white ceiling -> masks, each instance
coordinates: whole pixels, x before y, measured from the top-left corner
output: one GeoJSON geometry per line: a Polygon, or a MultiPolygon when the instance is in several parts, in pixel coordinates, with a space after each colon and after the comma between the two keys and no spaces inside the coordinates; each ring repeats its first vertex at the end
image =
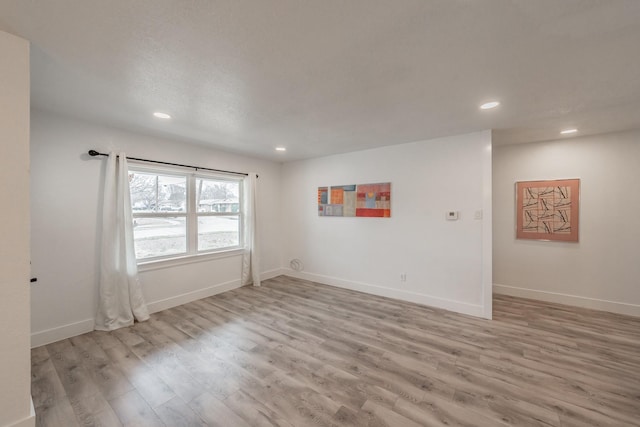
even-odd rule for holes
{"type": "Polygon", "coordinates": [[[640,0],[500,0],[486,1],[464,0],[231,0],[225,1],[169,0],[1,0],[0,5],[0,29],[32,41],[32,105],[37,108],[51,110],[118,127],[284,161],[390,145],[493,128],[499,144],[557,139],[561,128],[576,127],[585,135],[640,127],[640,0]],[[479,111],[478,104],[494,98],[503,102],[497,110],[479,111]],[[168,112],[175,118],[164,122],[151,116],[154,111],[168,112]],[[287,153],[275,153],[276,145],[287,146],[287,153]]]}

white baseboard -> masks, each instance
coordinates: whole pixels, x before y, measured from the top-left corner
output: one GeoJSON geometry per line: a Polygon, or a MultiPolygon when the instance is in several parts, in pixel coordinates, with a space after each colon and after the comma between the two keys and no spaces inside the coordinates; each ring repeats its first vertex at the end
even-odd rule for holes
{"type": "Polygon", "coordinates": [[[146,303],[150,314],[185,304],[194,301],[205,298],[241,287],[240,279],[236,279],[209,287],[171,297],[162,300],[146,303]]]}
{"type": "Polygon", "coordinates": [[[93,318],[60,326],[37,332],[31,334],[31,347],[33,348],[48,344],[68,338],[86,333],[92,331],[95,323],[93,318]]]}
{"type": "Polygon", "coordinates": [[[300,272],[288,269],[283,269],[283,274],[296,278],[307,280],[327,285],[371,294],[420,304],[478,317],[484,317],[483,307],[480,305],[476,305],[432,296],[413,292],[383,287],[375,285],[332,277],[313,273],[304,272],[300,272]]]}
{"type": "Polygon", "coordinates": [[[14,422],[10,424],[6,425],[6,427],[35,427],[36,423],[36,415],[32,399],[31,397],[30,406],[30,412],[29,416],[14,422]]]}
{"type": "Polygon", "coordinates": [[[35,413],[27,417],[6,426],[7,427],[35,427],[36,423],[36,417],[35,413]]]}
{"type": "MultiPolygon", "coordinates": [[[[237,279],[219,284],[206,288],[182,294],[158,301],[147,303],[148,308],[150,313],[154,313],[188,303],[194,301],[232,290],[241,287],[240,279],[237,279]]],[[[267,280],[282,274],[282,269],[274,269],[261,273],[260,276],[261,280],[267,280]]]]}
{"type": "Polygon", "coordinates": [[[503,285],[497,284],[493,284],[493,289],[494,293],[524,298],[534,299],[549,302],[574,306],[605,311],[620,314],[640,317],[640,305],[617,302],[566,294],[503,285]]]}
{"type": "MultiPolygon", "coordinates": [[[[148,302],[147,306],[150,313],[157,312],[211,296],[234,289],[239,288],[241,284],[239,279],[219,284],[206,288],[178,295],[158,301],[148,302]]],[[[94,319],[87,319],[85,320],[37,332],[31,334],[31,347],[33,348],[48,344],[92,331],[94,328],[94,319]]],[[[282,269],[274,269],[261,273],[261,280],[267,280],[282,274],[282,269]]]]}
{"type": "Polygon", "coordinates": [[[263,281],[279,276],[285,274],[283,269],[279,268],[278,269],[268,270],[270,271],[262,272],[261,275],[260,280],[263,281]]]}

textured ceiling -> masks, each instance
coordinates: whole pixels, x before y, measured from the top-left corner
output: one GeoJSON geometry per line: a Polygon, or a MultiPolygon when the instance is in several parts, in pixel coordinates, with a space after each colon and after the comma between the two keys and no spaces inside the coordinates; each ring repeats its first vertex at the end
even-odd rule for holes
{"type": "Polygon", "coordinates": [[[0,5],[0,29],[32,41],[32,106],[123,128],[284,161],[390,145],[493,128],[499,144],[557,139],[561,128],[578,127],[583,135],[640,127],[640,1],[524,0],[483,1],[463,0],[432,1],[422,0],[238,0],[218,1],[174,0],[1,0],[0,5]],[[498,98],[503,104],[494,111],[479,111],[479,103],[498,98]],[[164,110],[175,118],[161,122],[150,113],[164,110]],[[276,145],[287,146],[287,153],[273,152],[276,145]]]}

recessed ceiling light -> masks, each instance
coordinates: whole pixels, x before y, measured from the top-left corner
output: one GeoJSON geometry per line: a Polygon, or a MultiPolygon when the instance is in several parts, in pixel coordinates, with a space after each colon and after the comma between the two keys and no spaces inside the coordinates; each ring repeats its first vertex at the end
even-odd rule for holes
{"type": "Polygon", "coordinates": [[[158,118],[165,119],[170,119],[171,117],[169,114],[160,112],[154,112],[153,115],[158,118]]]}
{"type": "Polygon", "coordinates": [[[569,129],[563,130],[559,133],[563,134],[572,134],[577,132],[578,130],[574,128],[573,129],[569,129]]]}
{"type": "Polygon", "coordinates": [[[284,147],[276,147],[275,150],[278,151],[282,152],[286,151],[286,148],[284,147]]]}
{"type": "Polygon", "coordinates": [[[480,106],[480,109],[484,110],[491,109],[495,108],[500,105],[500,102],[496,101],[491,101],[485,103],[480,106]]]}

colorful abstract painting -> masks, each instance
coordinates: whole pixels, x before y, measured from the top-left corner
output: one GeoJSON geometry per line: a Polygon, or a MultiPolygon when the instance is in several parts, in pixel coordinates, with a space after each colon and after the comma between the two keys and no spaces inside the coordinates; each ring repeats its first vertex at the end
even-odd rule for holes
{"type": "Polygon", "coordinates": [[[343,185],[318,188],[318,216],[366,217],[390,217],[391,193],[391,183],[375,183],[377,184],[343,185]]]}
{"type": "Polygon", "coordinates": [[[528,239],[577,242],[579,226],[579,201],[580,179],[569,179],[567,180],[530,181],[516,182],[516,200],[517,214],[516,237],[520,239],[528,239]]]}

